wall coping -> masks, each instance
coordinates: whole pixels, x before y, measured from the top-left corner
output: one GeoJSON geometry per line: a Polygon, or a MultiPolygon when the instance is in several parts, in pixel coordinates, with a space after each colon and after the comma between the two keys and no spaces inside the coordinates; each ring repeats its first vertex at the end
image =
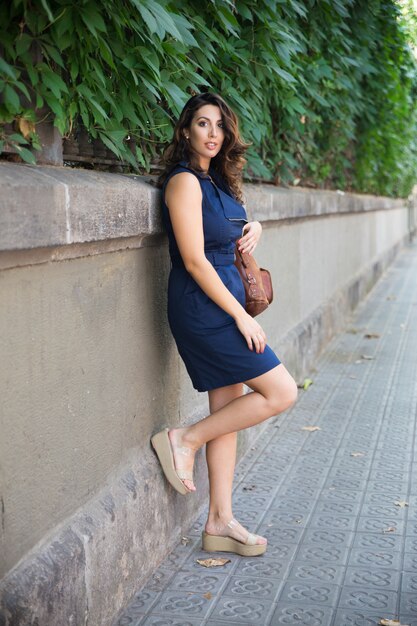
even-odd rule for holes
{"type": "MultiPolygon", "coordinates": [[[[109,173],[64,167],[0,163],[0,251],[24,250],[132,237],[144,237],[161,234],[163,229],[160,211],[160,191],[149,182],[154,177],[109,173]]],[[[407,199],[395,199],[382,196],[305,188],[284,188],[266,184],[244,184],[244,193],[249,217],[264,223],[336,214],[356,213],[403,208],[407,205],[407,199]]]]}

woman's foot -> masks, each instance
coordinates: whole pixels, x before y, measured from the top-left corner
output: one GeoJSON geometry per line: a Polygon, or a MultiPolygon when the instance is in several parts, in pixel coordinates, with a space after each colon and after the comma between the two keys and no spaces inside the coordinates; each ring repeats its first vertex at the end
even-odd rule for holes
{"type": "Polygon", "coordinates": [[[249,533],[234,517],[228,517],[229,521],[208,521],[202,534],[202,549],[209,552],[231,552],[246,557],[251,557],[263,555],[267,548],[267,540],[263,537],[249,533]]]}
{"type": "Polygon", "coordinates": [[[195,454],[196,450],[190,447],[190,443],[186,442],[184,435],[187,429],[181,428],[168,430],[168,436],[171,444],[175,467],[177,474],[185,486],[190,491],[197,491],[192,478],[195,454]]]}
{"type": "Polygon", "coordinates": [[[229,537],[238,541],[246,545],[267,545],[267,539],[261,536],[252,534],[248,531],[232,516],[225,519],[208,519],[204,529],[206,534],[221,537],[229,537]]]}

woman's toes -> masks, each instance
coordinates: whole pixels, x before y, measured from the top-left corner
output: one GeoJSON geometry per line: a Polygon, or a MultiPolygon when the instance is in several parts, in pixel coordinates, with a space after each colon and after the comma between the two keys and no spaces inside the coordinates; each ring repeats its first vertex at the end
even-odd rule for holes
{"type": "Polygon", "coordinates": [[[263,537],[259,536],[258,535],[257,544],[263,545],[267,544],[267,539],[263,537]]]}
{"type": "Polygon", "coordinates": [[[191,491],[196,491],[196,488],[193,482],[189,480],[183,480],[184,485],[191,491]]]}

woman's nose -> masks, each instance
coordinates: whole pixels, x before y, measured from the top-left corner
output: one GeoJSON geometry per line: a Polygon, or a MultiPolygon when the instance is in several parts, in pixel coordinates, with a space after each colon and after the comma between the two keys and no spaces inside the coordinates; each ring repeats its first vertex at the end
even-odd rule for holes
{"type": "Polygon", "coordinates": [[[216,127],[212,126],[211,125],[209,133],[211,137],[212,135],[214,138],[217,134],[217,130],[216,127]]]}

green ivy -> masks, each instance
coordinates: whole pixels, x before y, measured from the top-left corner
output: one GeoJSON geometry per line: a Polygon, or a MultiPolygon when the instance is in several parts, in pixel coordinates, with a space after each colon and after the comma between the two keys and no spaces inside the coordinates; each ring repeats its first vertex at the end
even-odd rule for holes
{"type": "Polygon", "coordinates": [[[402,0],[402,7],[393,0],[211,0],[204,4],[188,0],[127,0],[123,2],[80,0],[76,5],[68,0],[12,0],[0,6],[0,152],[5,142],[15,147],[24,161],[35,162],[33,151],[40,148],[35,125],[48,116],[64,137],[70,136],[81,121],[92,138],[100,138],[111,151],[137,171],[148,172],[170,138],[175,120],[190,95],[208,89],[222,94],[238,113],[244,138],[252,143],[247,153],[249,178],[261,178],[280,184],[297,184],[348,189],[394,196],[407,196],[417,178],[417,63],[409,44],[417,30],[412,0],[402,0]]]}

